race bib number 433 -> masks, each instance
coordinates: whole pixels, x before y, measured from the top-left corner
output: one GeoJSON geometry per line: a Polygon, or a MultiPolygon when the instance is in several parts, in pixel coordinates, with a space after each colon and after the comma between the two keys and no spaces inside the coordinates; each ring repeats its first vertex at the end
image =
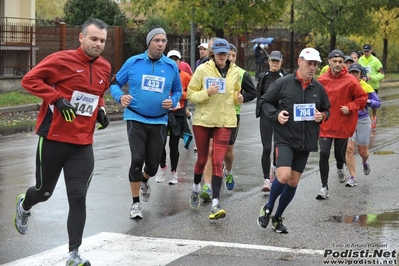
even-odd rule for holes
{"type": "Polygon", "coordinates": [[[150,75],[143,75],[142,78],[142,89],[145,90],[152,91],[156,92],[163,93],[165,84],[165,77],[156,76],[150,75]]]}
{"type": "Polygon", "coordinates": [[[79,115],[86,116],[92,116],[94,111],[97,107],[99,99],[99,96],[88,93],[86,93],[78,91],[74,91],[70,102],[75,108],[77,111],[75,112],[79,115]]]}
{"type": "Polygon", "coordinates": [[[294,121],[314,121],[315,107],[315,103],[311,103],[307,104],[294,104],[294,121]]]}

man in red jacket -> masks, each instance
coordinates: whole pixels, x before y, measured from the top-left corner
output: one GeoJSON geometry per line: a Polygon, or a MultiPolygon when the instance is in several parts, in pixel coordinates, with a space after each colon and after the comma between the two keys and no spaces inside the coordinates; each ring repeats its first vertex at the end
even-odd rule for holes
{"type": "Polygon", "coordinates": [[[36,126],[36,132],[39,136],[36,158],[36,185],[29,188],[25,194],[20,194],[16,200],[16,213],[14,217],[14,224],[18,232],[25,235],[28,229],[28,219],[31,214],[30,209],[39,202],[47,201],[53,193],[61,172],[63,171],[66,187],[69,206],[67,225],[69,240],[69,256],[66,265],[90,265],[90,261],[81,259],[78,252],[82,239],[86,217],[86,195],[93,174],[94,164],[94,158],[92,146],[96,120],[100,123],[99,130],[108,127],[109,121],[105,113],[103,94],[110,87],[109,80],[111,68],[109,63],[99,55],[104,50],[107,34],[107,26],[102,20],[92,18],[88,20],[83,24],[79,39],[81,45],[78,49],[62,51],[51,54],[43,60],[22,78],[22,86],[31,93],[43,99],[36,126]]]}
{"type": "Polygon", "coordinates": [[[334,152],[338,173],[339,182],[344,183],[346,179],[344,167],[348,138],[352,136],[356,128],[358,115],[358,110],[363,108],[367,102],[368,96],[361,87],[358,81],[353,76],[349,74],[347,70],[344,66],[345,54],[340,50],[332,50],[329,55],[329,68],[327,72],[319,77],[318,80],[324,87],[328,95],[331,106],[329,119],[320,125],[320,133],[319,137],[320,145],[320,156],[319,165],[322,187],[316,199],[325,199],[329,197],[328,188],[329,160],[332,143],[334,140],[334,152]]]}

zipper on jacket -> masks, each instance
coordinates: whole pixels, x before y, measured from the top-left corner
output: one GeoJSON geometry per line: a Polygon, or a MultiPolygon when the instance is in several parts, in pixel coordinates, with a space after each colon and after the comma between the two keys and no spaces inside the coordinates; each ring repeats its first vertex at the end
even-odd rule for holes
{"type": "MultiPolygon", "coordinates": [[[[302,135],[303,133],[302,140],[302,149],[305,149],[305,128],[306,124],[305,126],[306,121],[302,121],[302,130],[303,128],[302,135]]],[[[305,103],[305,92],[308,88],[309,84],[304,90],[302,88],[302,103],[305,103]]]]}

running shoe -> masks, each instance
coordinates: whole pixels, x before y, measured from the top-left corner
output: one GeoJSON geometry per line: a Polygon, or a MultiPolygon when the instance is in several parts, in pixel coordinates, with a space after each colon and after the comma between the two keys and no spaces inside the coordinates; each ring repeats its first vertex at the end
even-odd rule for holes
{"type": "Polygon", "coordinates": [[[178,184],[178,175],[176,171],[172,171],[171,174],[171,178],[168,183],[169,185],[173,185],[178,184]]]}
{"type": "Polygon", "coordinates": [[[272,184],[271,183],[269,179],[264,179],[264,182],[262,187],[262,191],[265,192],[270,192],[272,184]]]}
{"type": "Polygon", "coordinates": [[[24,212],[22,209],[21,203],[22,203],[25,197],[25,194],[22,194],[18,195],[15,201],[16,205],[16,212],[14,216],[14,225],[17,230],[20,234],[24,235],[27,233],[28,227],[28,219],[31,214],[28,210],[28,212],[24,212]]]}
{"type": "Polygon", "coordinates": [[[363,162],[363,170],[365,175],[369,175],[370,173],[370,169],[371,171],[369,163],[368,162],[367,160],[364,164],[363,162]]]}
{"type": "Polygon", "coordinates": [[[346,180],[345,170],[343,168],[341,169],[337,169],[338,179],[340,183],[344,183],[346,180]]]}
{"type": "Polygon", "coordinates": [[[276,168],[277,170],[276,166],[273,165],[273,163],[271,163],[269,175],[270,182],[272,183],[276,177],[276,168]]]}
{"type": "Polygon", "coordinates": [[[371,120],[371,129],[375,129],[377,125],[377,118],[376,117],[372,117],[371,120]]]}
{"type": "Polygon", "coordinates": [[[163,168],[159,167],[158,171],[155,178],[157,183],[160,183],[164,181],[165,179],[167,167],[166,166],[163,168]]]}
{"type": "Polygon", "coordinates": [[[321,188],[321,189],[319,193],[316,197],[316,199],[323,200],[329,197],[328,189],[325,187],[321,188]]]}
{"type": "Polygon", "coordinates": [[[351,177],[346,184],[346,187],[353,187],[357,185],[355,178],[351,177]]]}
{"type": "Polygon", "coordinates": [[[149,181],[145,182],[143,182],[141,183],[140,192],[140,196],[143,202],[148,202],[148,201],[150,197],[151,189],[149,183],[148,183],[149,181]]]}
{"type": "Polygon", "coordinates": [[[137,218],[141,219],[143,218],[142,211],[142,207],[140,202],[135,202],[137,203],[132,204],[130,213],[130,217],[131,219],[135,219],[137,218]]]}
{"type": "Polygon", "coordinates": [[[270,218],[271,213],[271,209],[267,208],[266,206],[262,206],[261,210],[260,211],[260,215],[257,220],[258,225],[259,225],[264,228],[266,228],[268,225],[270,218]]]}
{"type": "Polygon", "coordinates": [[[224,171],[225,181],[225,186],[227,190],[233,190],[234,188],[235,183],[233,175],[233,173],[231,170],[229,174],[227,174],[227,171],[224,171]]]}
{"type": "Polygon", "coordinates": [[[203,199],[205,201],[209,201],[211,200],[212,192],[208,184],[204,184],[204,186],[202,188],[201,193],[199,197],[203,199]]]}
{"type": "Polygon", "coordinates": [[[196,209],[198,209],[200,205],[199,195],[198,192],[193,191],[189,201],[191,208],[196,209]]]}
{"type": "Polygon", "coordinates": [[[209,219],[216,220],[222,218],[224,218],[226,216],[226,212],[222,209],[221,210],[220,205],[215,205],[217,206],[213,206],[209,215],[209,219]]]}
{"type": "Polygon", "coordinates": [[[69,253],[69,256],[66,263],[66,266],[91,266],[90,262],[87,260],[82,259],[79,254],[77,249],[74,249],[73,251],[69,253]]]}
{"type": "Polygon", "coordinates": [[[282,222],[283,218],[281,217],[273,217],[272,220],[272,225],[274,226],[275,230],[275,232],[280,233],[288,233],[288,231],[287,227],[284,226],[282,222]]]}

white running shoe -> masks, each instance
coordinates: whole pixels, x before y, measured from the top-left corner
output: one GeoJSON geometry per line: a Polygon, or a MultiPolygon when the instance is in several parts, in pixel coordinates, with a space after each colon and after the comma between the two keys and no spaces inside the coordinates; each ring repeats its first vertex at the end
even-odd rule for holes
{"type": "Polygon", "coordinates": [[[340,169],[339,169],[337,170],[338,178],[338,179],[340,183],[344,183],[346,180],[346,174],[344,168],[340,169]]]}
{"type": "Polygon", "coordinates": [[[143,218],[142,211],[142,207],[140,202],[138,202],[134,203],[131,207],[130,216],[131,219],[135,219],[137,218],[141,219],[143,218]]]}
{"type": "Polygon", "coordinates": [[[264,182],[262,187],[262,191],[265,192],[270,192],[272,184],[269,179],[264,179],[264,182]]]}
{"type": "Polygon", "coordinates": [[[355,179],[356,178],[353,178],[351,177],[346,184],[346,187],[353,187],[357,185],[357,183],[355,179]]]}
{"type": "Polygon", "coordinates": [[[159,167],[158,171],[155,178],[157,183],[160,183],[164,181],[165,179],[167,167],[166,166],[163,168],[159,167]]]}
{"type": "Polygon", "coordinates": [[[319,193],[316,197],[316,199],[324,200],[325,199],[329,197],[328,189],[325,187],[321,188],[321,189],[319,193]]]}
{"type": "Polygon", "coordinates": [[[89,261],[81,258],[79,254],[78,249],[75,249],[71,252],[70,252],[67,260],[66,263],[67,266],[73,266],[77,265],[82,266],[89,266],[91,265],[89,261]]]}
{"type": "Polygon", "coordinates": [[[143,202],[148,202],[148,201],[150,197],[151,189],[149,183],[149,181],[145,182],[143,182],[141,183],[140,192],[140,198],[141,198],[143,202]]]}
{"type": "Polygon", "coordinates": [[[171,178],[168,183],[169,185],[173,185],[178,184],[178,175],[176,171],[172,171],[171,174],[171,178]]]}

